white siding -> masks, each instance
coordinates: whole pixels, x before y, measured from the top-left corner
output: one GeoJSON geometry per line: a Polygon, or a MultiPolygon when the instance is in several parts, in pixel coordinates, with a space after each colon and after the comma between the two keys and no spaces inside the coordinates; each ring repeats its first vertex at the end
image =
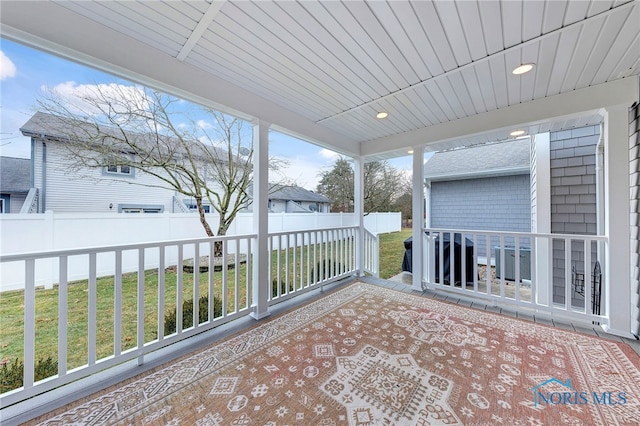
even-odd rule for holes
{"type": "Polygon", "coordinates": [[[160,180],[135,169],[135,177],[119,177],[115,175],[104,175],[102,169],[95,169],[73,170],[69,167],[69,161],[65,157],[67,153],[54,142],[46,142],[46,183],[43,182],[42,165],[42,143],[37,143],[35,153],[35,180],[36,186],[45,190],[43,194],[45,209],[57,212],[111,212],[118,213],[118,204],[137,205],[162,205],[167,212],[172,212],[174,191],[168,189],[146,186],[142,185],[160,185],[160,180]]]}

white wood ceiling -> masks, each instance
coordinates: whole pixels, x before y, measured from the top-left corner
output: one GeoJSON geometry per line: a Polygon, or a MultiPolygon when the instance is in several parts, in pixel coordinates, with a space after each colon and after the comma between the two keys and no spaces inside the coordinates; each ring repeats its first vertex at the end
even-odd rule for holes
{"type": "MultiPolygon", "coordinates": [[[[361,147],[376,140],[376,151],[384,152],[384,138],[605,83],[624,77],[640,74],[640,5],[634,0],[551,0],[335,1],[62,1],[54,2],[85,22],[108,28],[165,55],[267,100],[361,147]],[[520,77],[510,71],[521,63],[536,63],[533,71],[520,77]],[[374,118],[378,110],[390,113],[385,121],[374,118]]],[[[583,117],[531,125],[530,131],[593,123],[599,119],[591,112],[583,117]]],[[[448,146],[506,137],[504,130],[451,142],[448,146]]],[[[127,44],[116,47],[127,51],[127,44]]],[[[342,142],[330,141],[338,147],[342,142]]]]}

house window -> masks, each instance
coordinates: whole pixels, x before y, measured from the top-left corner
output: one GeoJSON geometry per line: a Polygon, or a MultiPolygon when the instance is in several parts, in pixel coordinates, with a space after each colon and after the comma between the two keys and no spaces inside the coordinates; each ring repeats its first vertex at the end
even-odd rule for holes
{"type": "Polygon", "coordinates": [[[6,194],[2,194],[1,196],[0,194],[0,214],[5,213],[10,213],[10,196],[6,194]]]}
{"type": "MultiPolygon", "coordinates": [[[[197,211],[197,205],[198,204],[188,203],[186,204],[190,212],[191,211],[197,211]]],[[[210,205],[203,205],[203,209],[205,213],[210,213],[210,205]]]]}
{"type": "Polygon", "coordinates": [[[112,157],[109,161],[107,165],[103,170],[103,174],[108,175],[106,174],[113,175],[117,175],[125,177],[134,177],[134,170],[131,166],[127,165],[118,164],[116,159],[112,157]]]}
{"type": "Polygon", "coordinates": [[[123,204],[118,204],[118,212],[121,213],[135,214],[142,213],[160,213],[164,212],[164,205],[145,205],[123,204]]]}

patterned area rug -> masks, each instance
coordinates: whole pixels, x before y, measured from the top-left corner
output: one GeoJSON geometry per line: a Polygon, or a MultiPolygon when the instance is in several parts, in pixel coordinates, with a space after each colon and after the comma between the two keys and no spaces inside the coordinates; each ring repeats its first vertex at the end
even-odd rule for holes
{"type": "Polygon", "coordinates": [[[640,359],[628,345],[535,324],[362,283],[355,283],[312,303],[272,319],[245,332],[44,421],[41,424],[229,425],[534,425],[583,425],[640,424],[640,359]]]}

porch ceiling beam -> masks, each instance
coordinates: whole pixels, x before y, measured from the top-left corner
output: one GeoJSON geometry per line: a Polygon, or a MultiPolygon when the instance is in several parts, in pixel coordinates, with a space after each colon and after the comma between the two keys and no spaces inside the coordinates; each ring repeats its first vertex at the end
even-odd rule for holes
{"type": "Polygon", "coordinates": [[[52,1],[2,1],[0,34],[4,37],[93,67],[115,75],[171,94],[248,120],[259,119],[273,124],[275,128],[346,155],[359,155],[360,145],[347,137],[282,106],[211,74],[96,22],[81,16],[52,1]]]}
{"type": "Polygon", "coordinates": [[[209,26],[214,20],[226,0],[213,0],[207,9],[202,18],[197,24],[189,37],[177,56],[175,57],[180,61],[184,61],[189,54],[201,38],[209,26]]]}
{"type": "Polygon", "coordinates": [[[623,104],[629,106],[638,100],[639,88],[638,77],[634,76],[580,89],[573,91],[499,109],[472,116],[366,142],[361,143],[361,154],[366,157],[372,155],[403,150],[418,145],[425,145],[472,136],[494,131],[554,121],[562,117],[566,118],[600,110],[605,107],[623,104]]]}

